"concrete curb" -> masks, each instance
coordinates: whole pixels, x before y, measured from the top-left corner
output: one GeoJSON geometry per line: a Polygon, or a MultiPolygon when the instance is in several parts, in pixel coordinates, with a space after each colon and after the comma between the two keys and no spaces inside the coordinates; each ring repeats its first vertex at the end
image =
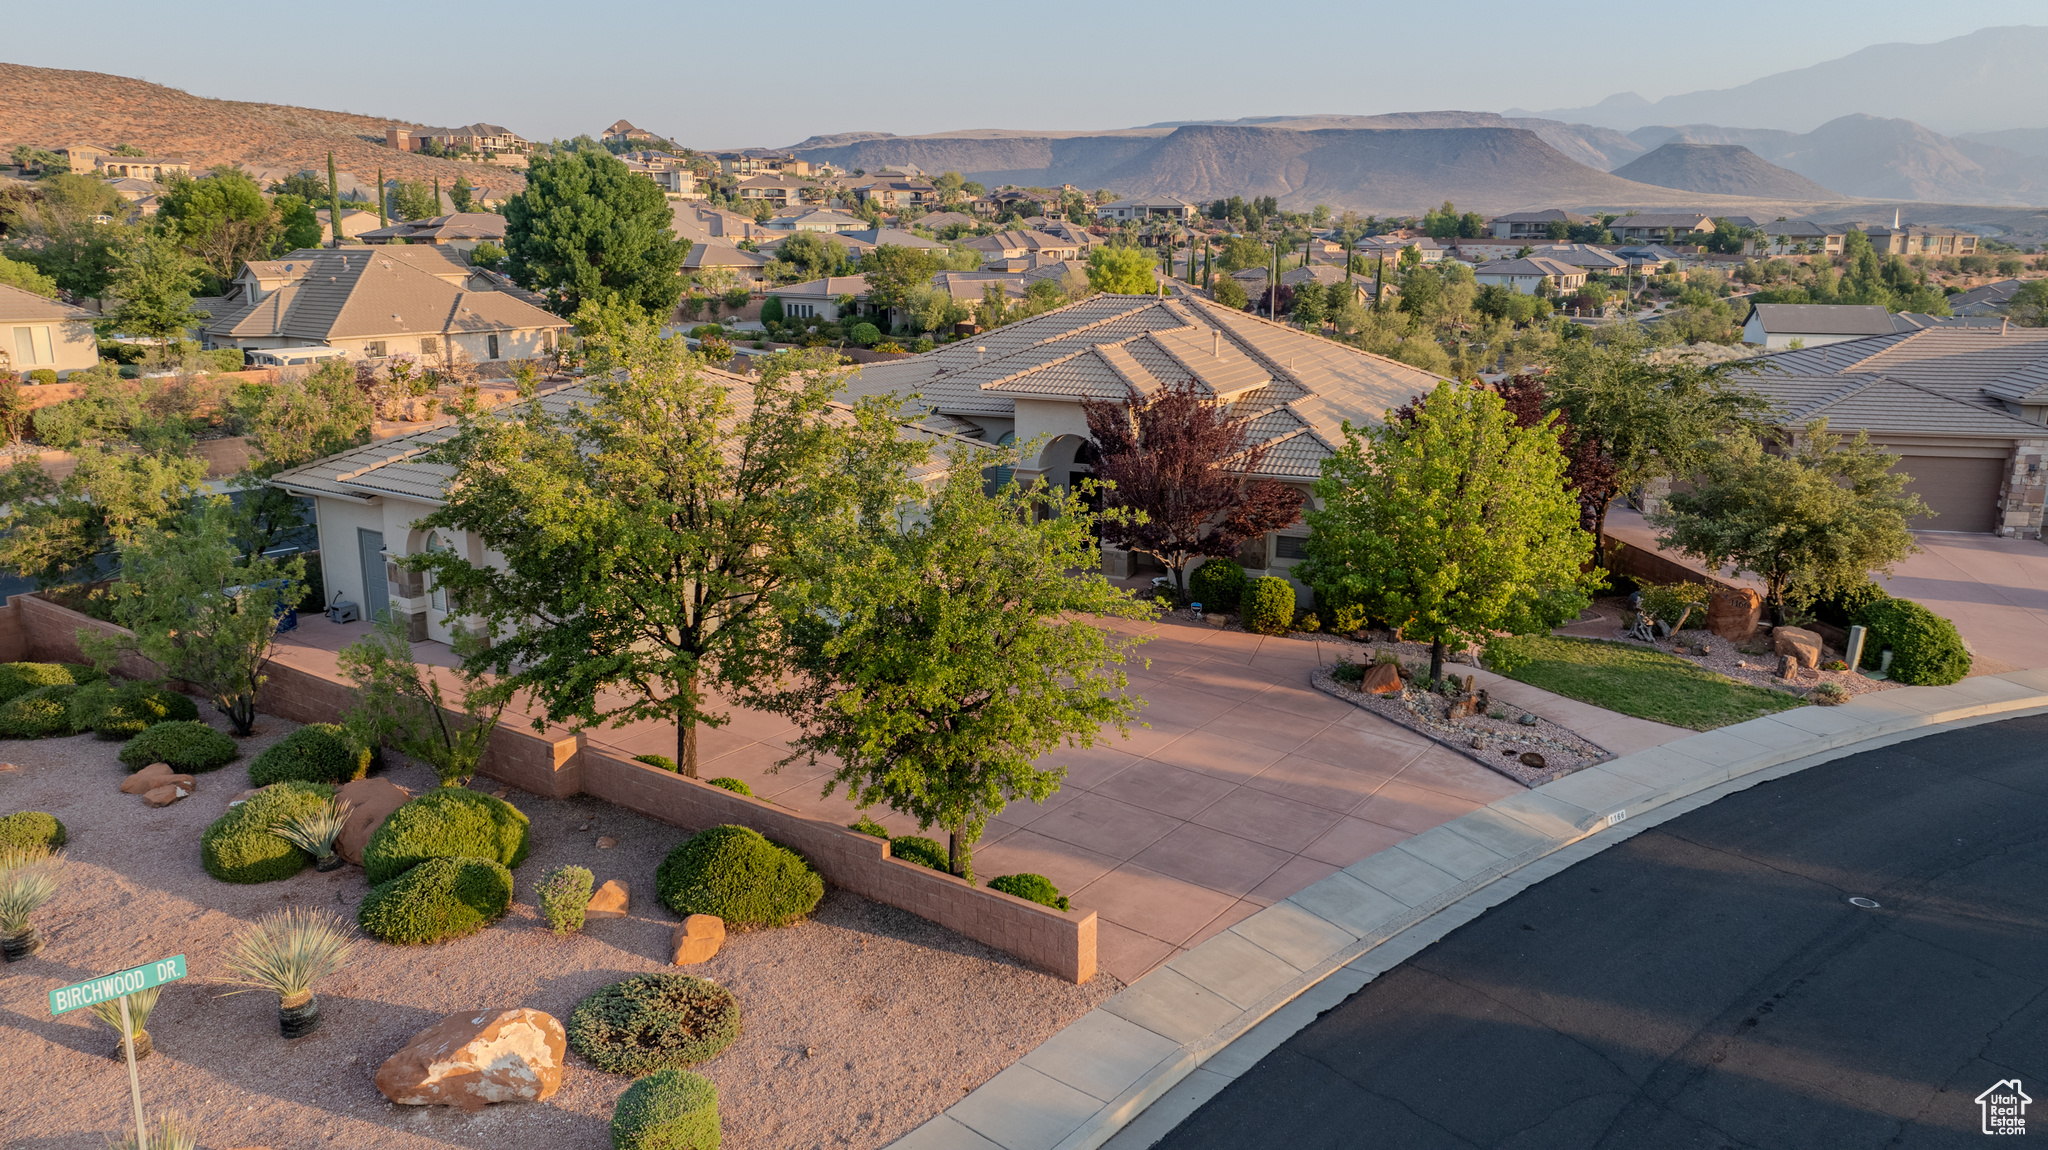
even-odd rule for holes
{"type": "Polygon", "coordinates": [[[1944,727],[2048,711],[2048,669],[1971,678],[1947,687],[1912,687],[1865,696],[1835,708],[1806,707],[1752,720],[1597,764],[1535,789],[1487,805],[1361,861],[1259,912],[1158,968],[1057,1034],[940,1115],[891,1144],[899,1150],[1097,1150],[1182,1080],[1199,1071],[1226,1082],[1257,1056],[1225,1078],[1202,1068],[1264,1021],[1304,998],[1281,1039],[1374,977],[1497,902],[1578,859],[1551,857],[1591,837],[1653,812],[1673,816],[1736,789],[1860,750],[1934,733],[1944,727]]]}

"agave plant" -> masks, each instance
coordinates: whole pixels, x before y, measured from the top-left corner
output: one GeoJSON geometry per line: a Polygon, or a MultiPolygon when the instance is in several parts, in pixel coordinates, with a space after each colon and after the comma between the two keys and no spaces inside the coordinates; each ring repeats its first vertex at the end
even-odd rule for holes
{"type": "Polygon", "coordinates": [[[8,961],[18,961],[40,950],[41,942],[31,923],[32,915],[55,895],[59,884],[62,858],[42,846],[0,848],[0,953],[8,961]]]}
{"type": "Polygon", "coordinates": [[[334,853],[334,844],[354,807],[350,801],[331,799],[319,806],[274,825],[271,832],[313,855],[319,870],[334,870],[342,861],[334,853]]]}
{"type": "MultiPolygon", "coordinates": [[[[150,1150],[198,1150],[197,1135],[186,1128],[183,1119],[175,1114],[159,1113],[156,1119],[150,1123],[147,1144],[150,1150]]],[[[106,1139],[107,1150],[137,1150],[138,1142],[135,1132],[129,1131],[117,1139],[111,1136],[106,1139]]]]}
{"type": "MultiPolygon", "coordinates": [[[[115,1057],[124,1057],[122,1047],[128,1038],[133,1037],[135,1058],[139,1059],[148,1057],[153,1048],[146,1026],[148,1018],[158,1001],[163,988],[159,986],[134,992],[126,996],[128,1004],[128,1027],[132,1034],[124,1033],[120,999],[114,998],[91,1004],[87,1009],[121,1036],[123,1043],[116,1048],[115,1057]]],[[[152,1147],[157,1144],[156,1138],[151,1138],[152,1147]]]]}
{"type": "Polygon", "coordinates": [[[238,936],[225,963],[227,974],[218,981],[245,988],[271,991],[279,996],[281,1028],[288,1038],[300,1037],[318,1026],[318,1013],[313,998],[313,984],[343,967],[354,948],[352,927],[344,920],[324,910],[292,908],[268,914],[238,936]]]}

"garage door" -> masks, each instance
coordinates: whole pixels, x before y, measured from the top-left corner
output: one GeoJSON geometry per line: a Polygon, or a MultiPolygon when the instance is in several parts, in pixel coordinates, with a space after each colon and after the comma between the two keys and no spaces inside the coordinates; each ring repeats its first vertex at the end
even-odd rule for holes
{"type": "Polygon", "coordinates": [[[1905,455],[1892,470],[1910,474],[1914,480],[1906,489],[1906,494],[1918,496],[1937,516],[1912,520],[1914,528],[1951,532],[1991,533],[1996,530],[2000,486],[2009,461],[1996,458],[1967,458],[1905,455]]]}

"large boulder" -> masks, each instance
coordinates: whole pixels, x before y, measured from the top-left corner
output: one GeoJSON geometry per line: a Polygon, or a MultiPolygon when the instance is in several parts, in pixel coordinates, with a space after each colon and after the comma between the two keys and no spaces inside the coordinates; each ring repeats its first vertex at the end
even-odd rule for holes
{"type": "Polygon", "coordinates": [[[608,880],[596,891],[588,902],[585,912],[586,919],[618,918],[626,916],[629,909],[629,885],[620,880],[608,880]]]}
{"type": "Polygon", "coordinates": [[[370,777],[349,782],[337,789],[336,800],[352,803],[353,808],[334,844],[336,853],[351,864],[362,865],[364,849],[370,838],[389,816],[412,797],[409,791],[381,777],[370,777]]]}
{"type": "Polygon", "coordinates": [[[672,931],[672,964],[687,965],[708,961],[715,956],[725,940],[724,922],[718,916],[705,914],[693,914],[685,917],[672,931]]]}
{"type": "Polygon", "coordinates": [[[559,1090],[567,1037],[559,1021],[544,1012],[523,1008],[451,1016],[424,1030],[382,1064],[375,1075],[375,1087],[393,1102],[408,1105],[452,1105],[471,1112],[496,1102],[545,1100],[559,1090]]]}
{"type": "Polygon", "coordinates": [[[1375,695],[1391,695],[1398,694],[1404,689],[1398,666],[1394,664],[1376,663],[1367,668],[1359,686],[1360,692],[1375,695]]]}
{"type": "Polygon", "coordinates": [[[1706,626],[1709,631],[1718,636],[1738,643],[1746,641],[1755,635],[1761,618],[1762,596],[1755,591],[1745,588],[1719,588],[1712,592],[1708,605],[1706,626]]]}
{"type": "Polygon", "coordinates": [[[1797,667],[1818,670],[1823,650],[1822,638],[1813,631],[1793,626],[1778,626],[1772,631],[1774,654],[1790,658],[1797,667]]]}
{"type": "Polygon", "coordinates": [[[163,787],[177,787],[189,794],[196,790],[196,781],[193,775],[176,772],[167,764],[159,762],[151,764],[125,779],[119,788],[122,793],[144,795],[163,787]]]}

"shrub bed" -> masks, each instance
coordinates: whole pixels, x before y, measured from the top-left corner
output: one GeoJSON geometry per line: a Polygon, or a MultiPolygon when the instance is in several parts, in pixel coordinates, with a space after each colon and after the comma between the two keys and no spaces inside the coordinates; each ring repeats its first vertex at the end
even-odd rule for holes
{"type": "Polygon", "coordinates": [[[1247,581],[1244,569],[1232,560],[1221,558],[1210,558],[1201,564],[1188,578],[1188,591],[1191,601],[1201,603],[1205,612],[1213,613],[1234,611],[1239,607],[1247,581]]]}
{"type": "Polygon", "coordinates": [[[950,870],[950,861],[947,849],[933,839],[917,836],[901,836],[890,839],[890,856],[946,873],[950,870]]]}
{"type": "MultiPolygon", "coordinates": [[[[58,685],[75,685],[81,681],[74,673],[71,665],[48,663],[17,662],[0,665],[0,703],[6,702],[37,688],[58,685]]],[[[83,668],[91,674],[103,678],[94,668],[83,668]]]]}
{"type": "Polygon", "coordinates": [[[509,868],[522,864],[528,852],[529,818],[505,801],[464,788],[440,788],[404,804],[374,832],[365,847],[363,863],[370,883],[385,883],[430,858],[489,858],[509,868]]]}
{"type": "Polygon", "coordinates": [[[989,888],[1065,912],[1071,909],[1070,900],[1061,894],[1056,886],[1044,876],[1033,873],[1021,873],[1001,876],[990,880],[987,884],[989,888]]]}
{"type": "Polygon", "coordinates": [[[1948,685],[1967,676],[1973,660],[1952,622],[1909,599],[1887,598],[1865,604],[1857,620],[1869,630],[1862,659],[1866,668],[1879,666],[1882,648],[1891,648],[1894,658],[1888,673],[1893,680],[1910,685],[1948,685]]]}
{"type": "Polygon", "coordinates": [[[611,1073],[639,1075],[665,1069],[681,1069],[717,1056],[739,1036],[741,1024],[739,1003],[729,991],[713,982],[681,974],[649,974],[606,986],[583,999],[571,1014],[566,1028],[568,1044],[600,1069],[611,1073]]]}
{"type": "Polygon", "coordinates": [[[730,927],[787,925],[809,913],[823,896],[823,881],[801,856],[745,827],[727,825],[710,828],[681,843],[667,855],[656,871],[656,891],[666,905],[679,916],[699,913],[717,915],[730,927]]]}
{"type": "Polygon", "coordinates": [[[1245,630],[1256,633],[1271,635],[1285,634],[1291,629],[1296,612],[1296,601],[1293,588],[1285,579],[1268,576],[1251,581],[1244,600],[1241,616],[1245,630]]]}
{"type": "Polygon", "coordinates": [[[128,741],[119,752],[119,759],[131,773],[155,762],[164,762],[181,773],[202,773],[218,769],[239,756],[239,749],[231,738],[200,721],[162,721],[149,727],[128,741]]]}
{"type": "Polygon", "coordinates": [[[425,860],[392,880],[373,886],[359,907],[358,922],[365,932],[384,941],[404,945],[430,944],[470,935],[502,917],[509,909],[514,884],[509,869],[495,860],[480,858],[437,858],[425,860]]]}
{"type": "Polygon", "coordinates": [[[681,1070],[662,1070],[636,1080],[618,1099],[610,1126],[612,1150],[718,1150],[721,1135],[716,1086],[704,1078],[681,1070]]]}
{"type": "Polygon", "coordinates": [[[300,728],[261,753],[249,767],[250,784],[258,787],[288,780],[341,784],[363,778],[368,772],[372,756],[370,749],[359,747],[342,727],[328,723],[314,723],[300,728]]]}
{"type": "Polygon", "coordinates": [[[743,780],[732,777],[718,777],[705,780],[708,784],[748,797],[753,797],[753,793],[749,785],[743,780]]]}
{"type": "Polygon", "coordinates": [[[71,717],[71,699],[82,689],[68,682],[34,688],[0,705],[0,738],[30,739],[63,736],[74,733],[71,717]]]}
{"type": "Polygon", "coordinates": [[[170,721],[196,721],[199,713],[194,701],[181,694],[142,683],[118,683],[102,681],[82,686],[70,700],[70,715],[73,728],[78,731],[91,730],[104,740],[126,740],[159,723],[170,721]]]}
{"type": "Polygon", "coordinates": [[[312,855],[272,832],[271,828],[286,820],[312,812],[334,796],[335,787],[295,781],[275,784],[230,809],[202,833],[202,861],[208,873],[219,880],[238,883],[260,883],[289,878],[314,861],[312,855]]]}
{"type": "Polygon", "coordinates": [[[44,812],[20,811],[0,818],[0,849],[44,847],[53,850],[62,847],[67,841],[67,831],[63,823],[54,816],[44,812]]]}

